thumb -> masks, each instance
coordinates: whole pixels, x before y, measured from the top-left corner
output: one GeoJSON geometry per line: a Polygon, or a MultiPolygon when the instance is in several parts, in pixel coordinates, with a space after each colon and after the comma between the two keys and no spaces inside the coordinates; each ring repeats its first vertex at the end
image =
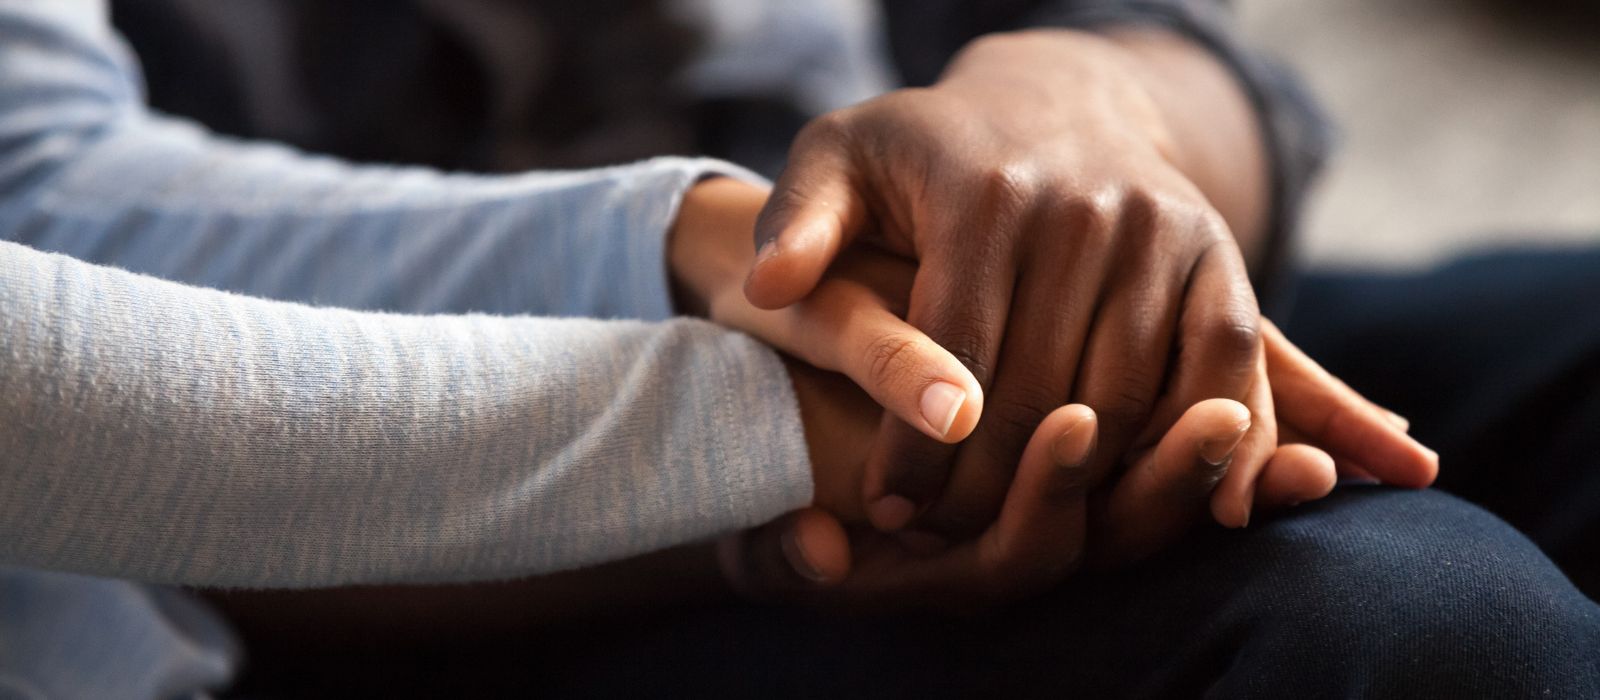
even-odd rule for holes
{"type": "Polygon", "coordinates": [[[826,133],[810,127],[797,139],[789,161],[754,226],[758,253],[745,284],[745,295],[752,305],[766,309],[783,308],[809,295],[840,251],[860,233],[868,221],[868,209],[854,184],[855,172],[842,135],[826,133]]]}
{"type": "Polygon", "coordinates": [[[819,367],[846,374],[888,411],[931,437],[949,444],[964,440],[974,430],[982,413],[984,390],[970,371],[955,355],[891,311],[883,299],[867,286],[851,281],[830,279],[822,284],[814,295],[795,307],[795,344],[809,351],[802,355],[819,367]]]}
{"type": "Polygon", "coordinates": [[[718,545],[718,560],[723,576],[738,593],[752,599],[790,599],[837,585],[848,576],[851,565],[850,545],[845,530],[834,516],[818,508],[811,507],[788,514],[766,524],[725,537],[718,545]]]}

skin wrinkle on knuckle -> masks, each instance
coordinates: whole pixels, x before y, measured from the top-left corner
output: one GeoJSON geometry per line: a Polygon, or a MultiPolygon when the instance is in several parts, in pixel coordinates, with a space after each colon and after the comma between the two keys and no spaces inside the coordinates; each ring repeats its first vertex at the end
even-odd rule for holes
{"type": "MultiPolygon", "coordinates": [[[[1156,386],[1152,384],[1136,380],[1132,381],[1126,379],[1119,382],[1097,401],[1101,406],[1090,404],[1102,417],[1104,424],[1122,429],[1128,429],[1142,422],[1154,408],[1156,386]]],[[[1129,368],[1124,371],[1137,375],[1146,374],[1143,370],[1129,368]]]]}
{"type": "Polygon", "coordinates": [[[871,384],[881,387],[899,386],[912,379],[907,364],[913,360],[918,342],[915,338],[901,332],[888,332],[878,336],[866,344],[864,360],[867,368],[867,378],[871,384]]]}
{"type": "Polygon", "coordinates": [[[1054,473],[1046,484],[1043,495],[1048,502],[1059,504],[1067,503],[1084,498],[1092,484],[1093,476],[1087,462],[1076,465],[1057,465],[1054,473]]]}
{"type": "Polygon", "coordinates": [[[1013,464],[1021,454],[1024,442],[1061,402],[1045,398],[1042,392],[1035,396],[1016,396],[1013,389],[1006,395],[996,395],[980,420],[986,424],[984,433],[985,455],[990,464],[1013,464]]]}
{"type": "Polygon", "coordinates": [[[1194,226],[1200,233],[1200,238],[1210,245],[1232,245],[1237,247],[1237,242],[1230,228],[1219,212],[1209,206],[1199,206],[1192,219],[1196,222],[1194,226]]]}
{"type": "Polygon", "coordinates": [[[1078,192],[1066,204],[1070,224],[1081,236],[1085,235],[1104,240],[1109,240],[1115,235],[1118,222],[1121,214],[1119,205],[1120,193],[1106,188],[1096,188],[1091,190],[1078,192]]]}
{"type": "Polygon", "coordinates": [[[987,354],[989,343],[988,334],[975,330],[976,321],[947,321],[942,327],[930,328],[927,335],[953,355],[983,383],[991,374],[987,354]]]}
{"type": "Polygon", "coordinates": [[[973,179],[977,184],[981,200],[996,213],[1015,213],[1017,209],[1032,203],[1042,188],[1042,182],[1033,166],[1019,160],[1002,159],[999,163],[992,163],[978,168],[973,179]]]}

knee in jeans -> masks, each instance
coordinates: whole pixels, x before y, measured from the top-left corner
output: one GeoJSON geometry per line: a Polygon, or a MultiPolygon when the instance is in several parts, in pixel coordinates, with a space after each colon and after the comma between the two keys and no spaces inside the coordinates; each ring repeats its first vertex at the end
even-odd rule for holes
{"type": "Polygon", "coordinates": [[[1338,676],[1362,684],[1355,693],[1387,689],[1433,695],[1449,690],[1564,693],[1600,683],[1600,664],[1593,650],[1600,641],[1600,609],[1578,592],[1536,546],[1503,522],[1480,509],[1441,493],[1359,488],[1303,516],[1271,523],[1256,555],[1273,563],[1260,581],[1272,620],[1260,639],[1263,653],[1342,667],[1338,676]]]}

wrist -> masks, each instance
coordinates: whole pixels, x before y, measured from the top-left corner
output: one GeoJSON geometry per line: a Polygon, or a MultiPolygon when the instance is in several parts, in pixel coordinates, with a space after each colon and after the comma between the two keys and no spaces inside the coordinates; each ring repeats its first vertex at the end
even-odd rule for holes
{"type": "Polygon", "coordinates": [[[788,356],[779,354],[793,386],[812,470],[814,489],[813,504],[846,522],[861,522],[866,518],[861,499],[863,468],[882,409],[842,375],[822,370],[788,356]]]}
{"type": "Polygon", "coordinates": [[[753,239],[754,223],[769,192],[766,188],[729,177],[715,176],[698,182],[685,191],[675,220],[667,235],[667,261],[675,309],[681,314],[706,317],[714,297],[731,289],[737,292],[754,257],[753,239]]]}

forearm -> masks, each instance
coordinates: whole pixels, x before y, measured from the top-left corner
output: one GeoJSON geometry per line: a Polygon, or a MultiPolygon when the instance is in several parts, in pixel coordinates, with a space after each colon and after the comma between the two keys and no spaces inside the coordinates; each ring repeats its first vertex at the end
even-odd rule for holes
{"type": "Polygon", "coordinates": [[[149,112],[139,94],[139,69],[105,21],[103,3],[96,0],[0,0],[0,238],[162,278],[268,298],[351,308],[427,313],[482,312],[660,320],[673,314],[667,290],[664,237],[683,191],[708,173],[755,177],[731,165],[706,159],[665,158],[605,169],[496,176],[439,173],[425,168],[351,164],[274,145],[218,137],[195,125],[149,112]]]}
{"type": "Polygon", "coordinates": [[[777,356],[748,338],[688,319],[659,324],[558,319],[382,315],[264,301],[173,284],[0,242],[0,484],[0,563],[149,581],[214,586],[286,587],[503,579],[573,568],[663,549],[765,521],[811,501],[811,475],[792,390],[777,356]]]}

